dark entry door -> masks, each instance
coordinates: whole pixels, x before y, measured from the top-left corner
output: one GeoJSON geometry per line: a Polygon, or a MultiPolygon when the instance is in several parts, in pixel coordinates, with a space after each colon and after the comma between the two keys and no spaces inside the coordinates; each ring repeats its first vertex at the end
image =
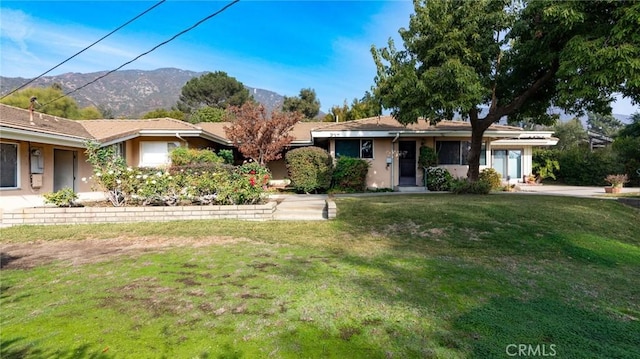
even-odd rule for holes
{"type": "Polygon", "coordinates": [[[405,185],[416,186],[416,141],[399,141],[399,185],[405,185]]]}

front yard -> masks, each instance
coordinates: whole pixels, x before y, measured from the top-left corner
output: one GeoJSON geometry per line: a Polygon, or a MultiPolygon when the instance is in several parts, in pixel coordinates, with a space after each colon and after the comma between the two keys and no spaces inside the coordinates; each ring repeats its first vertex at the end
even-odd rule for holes
{"type": "Polygon", "coordinates": [[[159,358],[440,358],[509,358],[519,348],[562,358],[606,357],[640,358],[640,239],[637,235],[640,211],[609,200],[523,195],[458,196],[439,194],[435,195],[395,195],[337,199],[338,219],[324,222],[247,222],[226,220],[128,224],[15,227],[0,230],[2,259],[0,307],[1,358],[159,358]]]}

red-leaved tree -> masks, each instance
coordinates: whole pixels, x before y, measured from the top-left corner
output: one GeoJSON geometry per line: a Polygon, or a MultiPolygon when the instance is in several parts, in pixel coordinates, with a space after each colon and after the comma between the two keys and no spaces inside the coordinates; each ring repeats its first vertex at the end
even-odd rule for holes
{"type": "Polygon", "coordinates": [[[244,156],[252,159],[262,165],[281,158],[283,149],[289,145],[293,139],[289,132],[295,124],[302,120],[303,115],[297,112],[287,112],[273,111],[269,116],[264,106],[247,102],[240,107],[234,106],[227,108],[232,121],[232,125],[224,128],[227,136],[234,144],[244,156]]]}

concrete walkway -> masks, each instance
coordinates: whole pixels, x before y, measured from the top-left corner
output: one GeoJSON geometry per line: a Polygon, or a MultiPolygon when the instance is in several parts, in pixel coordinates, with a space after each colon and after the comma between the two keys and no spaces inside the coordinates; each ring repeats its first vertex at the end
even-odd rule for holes
{"type": "MultiPolygon", "coordinates": [[[[551,195],[557,195],[579,197],[612,198],[616,198],[612,196],[605,196],[605,192],[604,187],[571,186],[561,185],[521,185],[519,188],[521,193],[529,193],[551,195]]],[[[640,194],[640,188],[626,187],[622,189],[622,193],[636,193],[640,194]]]]}

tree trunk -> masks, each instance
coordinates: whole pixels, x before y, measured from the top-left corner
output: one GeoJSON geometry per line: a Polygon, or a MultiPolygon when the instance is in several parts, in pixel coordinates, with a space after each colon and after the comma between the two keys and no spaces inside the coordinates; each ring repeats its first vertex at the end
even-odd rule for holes
{"type": "Polygon", "coordinates": [[[478,119],[477,115],[477,111],[471,111],[470,114],[470,120],[472,129],[471,138],[471,147],[468,156],[468,170],[467,177],[468,181],[473,182],[478,181],[480,170],[479,171],[480,161],[480,157],[482,148],[483,136],[485,131],[493,122],[493,118],[488,115],[483,119],[478,119]]]}
{"type": "Polygon", "coordinates": [[[472,128],[471,141],[471,147],[468,156],[468,164],[469,166],[467,175],[469,182],[476,182],[479,177],[479,172],[480,158],[482,147],[483,135],[485,130],[481,128],[472,128]]]}

